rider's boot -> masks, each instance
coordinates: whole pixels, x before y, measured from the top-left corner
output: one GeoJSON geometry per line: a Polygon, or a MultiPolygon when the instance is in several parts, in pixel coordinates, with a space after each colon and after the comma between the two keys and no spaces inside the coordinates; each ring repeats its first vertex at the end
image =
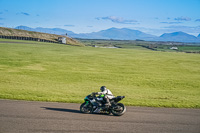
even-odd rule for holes
{"type": "Polygon", "coordinates": [[[106,103],[103,105],[107,106],[111,106],[111,104],[108,98],[106,99],[106,103]]]}

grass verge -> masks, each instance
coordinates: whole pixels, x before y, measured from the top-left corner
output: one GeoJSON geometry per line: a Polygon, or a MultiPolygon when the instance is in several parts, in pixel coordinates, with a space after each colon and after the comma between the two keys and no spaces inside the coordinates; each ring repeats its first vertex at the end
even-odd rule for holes
{"type": "Polygon", "coordinates": [[[84,47],[78,47],[55,44],[41,43],[28,44],[25,40],[23,43],[0,43],[0,98],[5,99],[35,100],[38,101],[51,101],[64,102],[81,103],[86,95],[92,92],[99,91],[100,86],[104,85],[112,91],[114,95],[123,95],[127,97],[122,102],[128,105],[140,106],[163,107],[197,108],[200,108],[200,54],[195,54],[177,53],[153,51],[142,49],[113,49],[84,47]]]}

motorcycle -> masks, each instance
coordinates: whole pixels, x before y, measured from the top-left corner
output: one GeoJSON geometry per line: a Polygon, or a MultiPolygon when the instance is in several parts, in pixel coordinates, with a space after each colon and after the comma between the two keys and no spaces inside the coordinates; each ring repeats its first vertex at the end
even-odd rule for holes
{"type": "Polygon", "coordinates": [[[85,102],[81,104],[80,109],[81,112],[84,113],[101,113],[110,115],[111,113],[116,116],[120,116],[124,114],[126,111],[126,107],[121,103],[117,103],[124,98],[126,97],[124,96],[118,96],[111,99],[110,100],[110,104],[112,105],[108,106],[104,106],[104,102],[105,103],[103,99],[104,95],[99,95],[98,97],[93,93],[92,93],[87,96],[86,96],[84,100],[85,102]]]}

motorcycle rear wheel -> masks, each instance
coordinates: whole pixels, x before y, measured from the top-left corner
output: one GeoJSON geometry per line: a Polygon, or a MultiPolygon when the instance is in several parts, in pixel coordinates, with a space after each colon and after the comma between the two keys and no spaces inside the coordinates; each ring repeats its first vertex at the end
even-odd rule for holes
{"type": "Polygon", "coordinates": [[[112,114],[116,116],[120,116],[124,114],[126,111],[126,107],[121,103],[117,103],[117,105],[111,110],[112,114]]]}

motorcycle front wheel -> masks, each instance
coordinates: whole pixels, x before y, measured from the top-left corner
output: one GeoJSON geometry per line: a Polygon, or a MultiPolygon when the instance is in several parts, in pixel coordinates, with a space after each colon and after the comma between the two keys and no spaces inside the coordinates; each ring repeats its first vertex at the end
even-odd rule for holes
{"type": "Polygon", "coordinates": [[[90,104],[84,103],[82,104],[81,104],[80,108],[80,112],[89,114],[90,113],[92,112],[92,106],[90,104]]]}
{"type": "Polygon", "coordinates": [[[121,103],[116,103],[118,104],[114,107],[113,107],[111,111],[113,115],[118,116],[119,116],[123,115],[126,111],[126,107],[121,103]]]}

